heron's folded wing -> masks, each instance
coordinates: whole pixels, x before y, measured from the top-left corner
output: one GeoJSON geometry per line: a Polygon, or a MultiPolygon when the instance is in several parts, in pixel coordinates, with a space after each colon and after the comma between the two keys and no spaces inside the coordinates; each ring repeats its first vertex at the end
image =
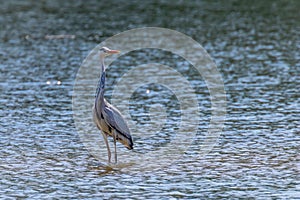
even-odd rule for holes
{"type": "Polygon", "coordinates": [[[130,131],[126,122],[124,118],[118,109],[111,105],[112,104],[107,104],[104,109],[104,114],[105,112],[106,117],[104,117],[105,120],[107,124],[108,124],[113,128],[115,129],[126,137],[129,138],[131,138],[130,133],[130,131]]]}

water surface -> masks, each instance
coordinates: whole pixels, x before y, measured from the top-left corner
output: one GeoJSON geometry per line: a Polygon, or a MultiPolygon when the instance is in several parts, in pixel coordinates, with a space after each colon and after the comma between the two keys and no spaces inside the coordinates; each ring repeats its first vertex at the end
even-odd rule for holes
{"type": "MultiPolygon", "coordinates": [[[[300,28],[299,1],[294,1],[208,2],[210,1],[169,3],[164,1],[153,3],[124,2],[114,1],[105,4],[94,1],[73,3],[54,1],[7,1],[1,6],[0,57],[1,122],[0,127],[0,197],[4,199],[27,198],[31,199],[54,198],[86,199],[90,198],[109,199],[153,199],[172,198],[195,199],[224,198],[295,199],[300,196],[299,180],[300,104],[300,68],[299,64],[300,56],[300,28]],[[94,47],[108,37],[123,31],[144,26],[155,26],[168,28],[183,32],[202,44],[215,61],[223,78],[227,97],[227,115],[224,130],[213,150],[204,157],[199,157],[196,153],[209,124],[211,109],[209,93],[204,82],[187,62],[167,52],[147,50],[132,53],[122,57],[112,65],[108,72],[106,98],[111,99],[114,83],[121,77],[124,71],[148,61],[158,61],[172,66],[187,77],[196,92],[199,102],[201,122],[194,143],[184,155],[169,166],[161,168],[159,163],[153,163],[152,169],[144,170],[140,169],[138,159],[129,165],[120,165],[112,168],[105,166],[92,156],[81,141],[74,124],[72,108],[72,94],[76,74],[83,60],[94,47]],[[48,35],[70,35],[75,36],[62,39],[49,38],[48,35]]],[[[142,87],[133,94],[130,109],[132,117],[146,129],[151,125],[147,116],[148,104],[157,103],[168,110],[169,124],[160,132],[144,141],[137,138],[137,149],[149,153],[158,146],[167,144],[172,138],[172,134],[178,126],[180,114],[179,103],[171,90],[155,84],[142,87]],[[147,96],[147,89],[153,91],[147,96]]],[[[119,145],[118,150],[129,157],[134,155],[119,145]]]]}

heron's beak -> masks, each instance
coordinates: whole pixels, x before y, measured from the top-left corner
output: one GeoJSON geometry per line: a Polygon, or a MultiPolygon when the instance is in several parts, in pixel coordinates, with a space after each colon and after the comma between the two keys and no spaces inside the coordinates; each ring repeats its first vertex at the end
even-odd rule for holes
{"type": "Polygon", "coordinates": [[[109,50],[108,53],[113,54],[117,54],[121,52],[118,50],[109,50]]]}

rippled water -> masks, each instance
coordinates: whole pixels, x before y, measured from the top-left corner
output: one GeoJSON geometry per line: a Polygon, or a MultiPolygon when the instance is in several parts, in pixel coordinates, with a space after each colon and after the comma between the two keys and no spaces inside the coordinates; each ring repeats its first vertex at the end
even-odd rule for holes
{"type": "MultiPolygon", "coordinates": [[[[154,199],[171,198],[196,199],[221,198],[296,199],[300,197],[299,175],[300,171],[299,145],[300,141],[300,63],[300,34],[299,1],[252,1],[248,3],[235,1],[217,2],[202,1],[197,3],[190,2],[170,3],[164,1],[144,4],[136,2],[127,3],[114,1],[107,4],[96,2],[59,3],[59,1],[7,1],[1,6],[0,53],[0,88],[1,92],[0,133],[0,197],[4,199],[28,198],[33,199],[51,198],[62,199],[96,198],[103,199],[154,199]],[[162,167],[161,163],[154,162],[150,169],[144,170],[135,152],[126,151],[120,144],[117,150],[135,161],[123,164],[121,156],[119,166],[107,166],[93,157],[82,141],[75,126],[72,108],[73,87],[79,67],[91,49],[108,37],[126,30],[146,26],[155,26],[168,28],[180,31],[192,37],[204,47],[216,62],[223,79],[227,98],[227,112],[225,125],[218,142],[210,153],[204,157],[199,157],[196,153],[208,127],[211,114],[211,105],[209,93],[204,80],[196,74],[192,67],[182,59],[167,52],[151,50],[138,51],[121,57],[109,68],[108,72],[106,97],[110,99],[116,82],[127,70],[149,61],[159,61],[172,66],[187,78],[196,93],[199,104],[201,121],[194,142],[185,154],[170,165],[162,167]],[[61,40],[49,35],[72,35],[61,40]]],[[[158,133],[151,133],[147,140],[136,138],[136,151],[149,152],[161,145],[167,145],[172,139],[172,133],[177,130],[180,116],[179,103],[170,89],[153,84],[144,86],[134,92],[130,106],[130,114],[146,131],[151,125],[147,114],[153,103],[163,105],[168,111],[169,123],[158,133]],[[147,94],[147,89],[153,93],[147,94]]],[[[154,158],[148,152],[149,160],[154,158]]],[[[99,144],[103,140],[99,134],[99,144]]]]}

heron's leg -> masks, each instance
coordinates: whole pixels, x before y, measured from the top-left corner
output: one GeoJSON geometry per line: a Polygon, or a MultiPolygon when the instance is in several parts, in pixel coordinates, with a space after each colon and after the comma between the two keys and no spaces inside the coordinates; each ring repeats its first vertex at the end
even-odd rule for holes
{"type": "Polygon", "coordinates": [[[108,154],[108,161],[110,164],[111,160],[111,153],[108,141],[106,133],[104,133],[102,132],[103,137],[107,148],[108,154]]]}
{"type": "Polygon", "coordinates": [[[117,163],[117,154],[116,143],[116,139],[117,135],[115,130],[113,130],[113,134],[114,138],[113,136],[114,140],[114,147],[115,159],[115,163],[117,163]]]}

